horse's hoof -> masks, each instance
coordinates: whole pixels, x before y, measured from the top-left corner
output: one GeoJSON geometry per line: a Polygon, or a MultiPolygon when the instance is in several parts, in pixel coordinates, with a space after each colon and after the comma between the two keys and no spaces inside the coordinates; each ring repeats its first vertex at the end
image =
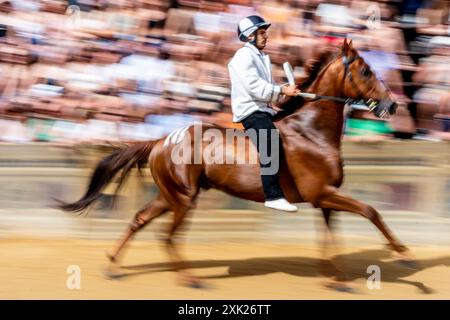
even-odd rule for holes
{"type": "Polygon", "coordinates": [[[206,288],[204,284],[202,282],[198,281],[192,281],[187,285],[191,288],[196,289],[204,289],[206,288]]]}
{"type": "Polygon", "coordinates": [[[431,288],[425,286],[422,290],[422,293],[425,294],[433,294],[437,293],[437,291],[431,288]]]}
{"type": "Polygon", "coordinates": [[[183,278],[179,279],[179,282],[182,286],[195,289],[205,289],[206,287],[203,282],[195,278],[188,277],[190,278],[183,278]]]}
{"type": "Polygon", "coordinates": [[[398,260],[398,262],[401,266],[411,270],[418,270],[420,269],[420,265],[415,261],[414,260],[410,260],[400,259],[402,260],[398,260]]]}
{"type": "Polygon", "coordinates": [[[105,254],[107,258],[110,263],[116,263],[116,257],[108,252],[105,252],[105,254]]]}
{"type": "Polygon", "coordinates": [[[330,289],[340,292],[348,293],[352,293],[354,294],[358,292],[353,288],[344,283],[336,282],[330,282],[332,283],[327,283],[325,286],[330,289]]]}
{"type": "Polygon", "coordinates": [[[104,269],[106,270],[103,270],[103,274],[106,279],[111,280],[118,280],[124,276],[124,274],[117,272],[112,271],[108,269],[104,269]]]}

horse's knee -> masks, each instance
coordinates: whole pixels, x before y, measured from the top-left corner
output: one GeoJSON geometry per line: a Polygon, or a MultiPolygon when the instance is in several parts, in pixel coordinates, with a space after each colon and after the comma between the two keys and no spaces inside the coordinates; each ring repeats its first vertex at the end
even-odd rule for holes
{"type": "Polygon", "coordinates": [[[322,208],[323,206],[323,201],[327,200],[334,195],[336,191],[335,188],[330,188],[326,187],[320,192],[311,192],[308,194],[302,195],[305,201],[309,203],[315,208],[322,208]]]}

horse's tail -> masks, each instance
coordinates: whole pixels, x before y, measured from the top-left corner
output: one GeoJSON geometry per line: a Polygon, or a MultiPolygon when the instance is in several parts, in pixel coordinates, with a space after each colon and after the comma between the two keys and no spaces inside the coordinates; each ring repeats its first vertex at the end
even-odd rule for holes
{"type": "Polygon", "coordinates": [[[148,141],[135,143],[117,150],[103,159],[97,166],[92,176],[87,190],[83,197],[74,203],[61,203],[58,207],[63,210],[74,212],[82,212],[101,196],[101,192],[122,169],[122,171],[116,191],[116,194],[126,178],[132,169],[137,166],[140,172],[145,165],[152,149],[156,142],[157,141],[148,141]]]}

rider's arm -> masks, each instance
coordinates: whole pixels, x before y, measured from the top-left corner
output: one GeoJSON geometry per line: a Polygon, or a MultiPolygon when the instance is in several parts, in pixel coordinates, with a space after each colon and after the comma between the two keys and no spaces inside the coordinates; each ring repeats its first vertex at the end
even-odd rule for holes
{"type": "Polygon", "coordinates": [[[281,91],[281,87],[275,84],[270,83],[262,78],[259,73],[256,65],[249,56],[241,56],[234,60],[229,65],[229,69],[233,82],[236,78],[254,98],[261,101],[274,102],[278,101],[281,91]]]}

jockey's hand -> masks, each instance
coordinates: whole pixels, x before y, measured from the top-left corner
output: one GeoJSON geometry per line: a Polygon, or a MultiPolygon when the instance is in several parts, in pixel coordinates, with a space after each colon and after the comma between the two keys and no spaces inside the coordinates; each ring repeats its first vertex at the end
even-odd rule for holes
{"type": "Polygon", "coordinates": [[[297,95],[302,92],[295,86],[297,85],[286,85],[281,87],[281,91],[284,95],[289,96],[297,96],[297,95]]]}

